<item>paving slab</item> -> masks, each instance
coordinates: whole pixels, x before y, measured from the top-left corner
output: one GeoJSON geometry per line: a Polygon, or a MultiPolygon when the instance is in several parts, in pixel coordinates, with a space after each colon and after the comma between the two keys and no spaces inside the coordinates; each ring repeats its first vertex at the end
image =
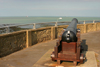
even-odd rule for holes
{"type": "Polygon", "coordinates": [[[54,48],[55,44],[56,44],[56,40],[52,40],[52,41],[45,42],[36,44],[31,47],[23,49],[19,51],[13,53],[7,56],[0,58],[0,67],[32,67],[34,63],[36,63],[49,49],[54,48]]]}
{"type": "Polygon", "coordinates": [[[50,57],[51,52],[52,54],[53,49],[48,50],[33,66],[34,67],[97,67],[97,63],[95,55],[95,52],[93,51],[84,51],[83,54],[85,55],[86,59],[84,60],[84,64],[79,64],[76,66],[73,65],[73,62],[71,62],[65,61],[67,62],[63,61],[59,66],[56,61],[52,61],[50,57]]]}

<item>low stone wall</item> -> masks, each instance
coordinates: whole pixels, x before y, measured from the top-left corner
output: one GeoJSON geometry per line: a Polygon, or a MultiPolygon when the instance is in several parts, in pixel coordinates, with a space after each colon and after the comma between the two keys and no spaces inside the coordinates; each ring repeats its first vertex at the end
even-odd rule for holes
{"type": "Polygon", "coordinates": [[[100,23],[96,23],[96,30],[100,30],[100,23]]]}
{"type": "Polygon", "coordinates": [[[42,28],[34,30],[30,30],[31,32],[31,39],[32,45],[36,44],[37,43],[43,42],[49,40],[51,40],[51,27],[46,27],[48,28],[42,28]]]}
{"type": "Polygon", "coordinates": [[[63,30],[64,29],[65,29],[69,26],[67,25],[61,25],[63,26],[58,26],[55,32],[56,32],[57,35],[56,36],[57,39],[61,34],[61,33],[63,30]]]}
{"type": "Polygon", "coordinates": [[[26,31],[23,31],[19,32],[7,34],[0,35],[0,57],[7,55],[13,52],[17,51],[26,47],[26,31]]]}
{"type": "MultiPolygon", "coordinates": [[[[8,34],[1,34],[0,37],[0,57],[4,56],[16,51],[20,50],[24,48],[26,48],[35,44],[42,42],[49,41],[47,40],[52,40],[58,38],[63,30],[63,29],[68,27],[68,25],[63,25],[61,26],[56,26],[58,27],[53,26],[51,27],[47,27],[35,29],[26,30],[22,31],[15,32],[8,34]]],[[[81,30],[81,34],[94,31],[100,30],[100,23],[90,23],[88,24],[78,24],[77,27],[78,28],[81,30]]]]}
{"type": "Polygon", "coordinates": [[[85,29],[85,28],[84,24],[79,24],[76,26],[78,27],[76,28],[81,30],[81,34],[83,34],[85,29]]]}
{"type": "MultiPolygon", "coordinates": [[[[77,29],[80,29],[81,30],[81,34],[91,32],[95,31],[100,30],[100,22],[96,23],[92,23],[84,24],[79,24],[77,25],[77,29]]],[[[63,29],[68,27],[68,25],[64,25],[62,26],[58,26],[57,29],[56,34],[57,32],[57,35],[58,37],[63,29]]]]}

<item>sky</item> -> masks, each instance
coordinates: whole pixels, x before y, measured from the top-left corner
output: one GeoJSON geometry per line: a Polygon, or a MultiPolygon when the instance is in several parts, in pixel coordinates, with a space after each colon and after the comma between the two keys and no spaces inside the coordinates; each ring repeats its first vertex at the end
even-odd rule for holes
{"type": "Polygon", "coordinates": [[[71,16],[75,16],[88,17],[100,17],[100,0],[0,0],[0,14],[1,18],[3,16],[69,16],[67,17],[71,16]]]}

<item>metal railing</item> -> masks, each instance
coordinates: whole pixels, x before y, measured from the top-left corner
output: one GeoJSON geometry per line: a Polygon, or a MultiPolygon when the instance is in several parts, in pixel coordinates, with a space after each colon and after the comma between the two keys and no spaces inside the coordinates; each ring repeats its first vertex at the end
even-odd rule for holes
{"type": "MultiPolygon", "coordinates": [[[[0,29],[0,34],[8,33],[21,30],[30,29],[36,29],[42,27],[52,26],[56,26],[56,27],[60,25],[67,25],[71,22],[67,21],[65,22],[51,22],[37,23],[25,24],[19,25],[15,25],[1,26],[0,29]],[[26,27],[23,27],[24,26],[26,27]],[[30,28],[27,28],[28,27],[30,28]]],[[[88,21],[80,21],[77,23],[81,24],[92,23],[100,22],[100,20],[92,20],[94,21],[90,20],[86,20],[88,21]]]]}

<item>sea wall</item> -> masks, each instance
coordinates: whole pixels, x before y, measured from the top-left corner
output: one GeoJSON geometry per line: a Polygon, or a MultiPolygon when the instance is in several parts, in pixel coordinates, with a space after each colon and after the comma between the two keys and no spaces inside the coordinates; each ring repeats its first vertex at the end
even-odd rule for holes
{"type": "Polygon", "coordinates": [[[26,31],[18,31],[20,32],[16,32],[8,34],[4,34],[0,35],[0,57],[7,55],[16,51],[20,50],[24,48],[26,48],[26,31]]]}
{"type": "MultiPolygon", "coordinates": [[[[57,39],[60,35],[63,30],[63,29],[68,27],[68,25],[63,25],[59,26],[56,27],[54,26],[50,27],[47,27],[35,29],[25,30],[15,32],[7,34],[1,34],[0,37],[0,57],[2,57],[12,53],[16,51],[20,50],[24,48],[27,48],[35,44],[43,42],[50,40],[57,39]]],[[[82,24],[78,24],[77,27],[78,28],[81,30],[81,34],[95,31],[100,30],[100,23],[98,22],[99,23],[94,23],[82,24]]]]}

